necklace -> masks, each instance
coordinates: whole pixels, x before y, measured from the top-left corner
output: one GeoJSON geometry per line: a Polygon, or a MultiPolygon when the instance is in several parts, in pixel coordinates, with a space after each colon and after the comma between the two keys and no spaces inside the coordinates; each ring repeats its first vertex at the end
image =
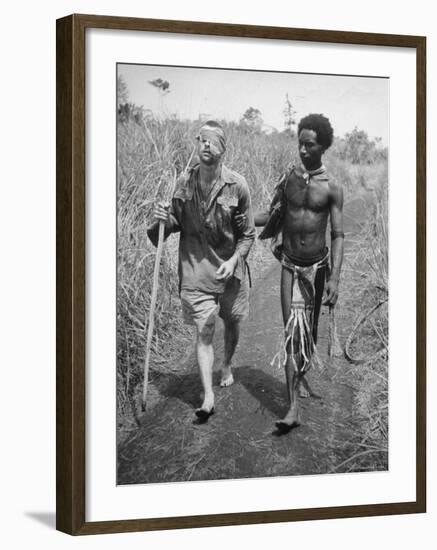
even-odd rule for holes
{"type": "Polygon", "coordinates": [[[305,170],[303,176],[306,184],[307,186],[310,182],[311,177],[324,173],[326,169],[324,165],[321,165],[320,167],[314,170],[305,170]]]}

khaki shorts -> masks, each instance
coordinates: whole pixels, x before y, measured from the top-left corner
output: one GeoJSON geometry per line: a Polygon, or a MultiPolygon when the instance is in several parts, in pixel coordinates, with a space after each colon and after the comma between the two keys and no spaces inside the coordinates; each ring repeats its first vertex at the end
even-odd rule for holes
{"type": "Polygon", "coordinates": [[[206,330],[211,330],[214,326],[217,315],[221,317],[224,321],[241,321],[248,317],[249,309],[249,294],[247,282],[245,281],[241,283],[239,279],[232,277],[227,283],[223,294],[213,293],[208,293],[198,290],[192,290],[182,289],[181,294],[181,301],[184,320],[187,324],[195,325],[200,333],[206,330]]]}

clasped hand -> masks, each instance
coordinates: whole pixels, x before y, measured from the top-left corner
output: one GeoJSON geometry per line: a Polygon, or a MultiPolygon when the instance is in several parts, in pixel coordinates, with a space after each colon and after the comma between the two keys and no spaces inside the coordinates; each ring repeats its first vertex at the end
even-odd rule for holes
{"type": "Polygon", "coordinates": [[[232,277],[234,273],[237,261],[236,259],[232,258],[223,263],[216,272],[216,279],[226,281],[232,277]]]}
{"type": "Polygon", "coordinates": [[[163,221],[164,223],[168,223],[170,217],[169,210],[170,204],[171,203],[162,201],[157,203],[156,203],[154,207],[153,212],[154,221],[163,221]]]}

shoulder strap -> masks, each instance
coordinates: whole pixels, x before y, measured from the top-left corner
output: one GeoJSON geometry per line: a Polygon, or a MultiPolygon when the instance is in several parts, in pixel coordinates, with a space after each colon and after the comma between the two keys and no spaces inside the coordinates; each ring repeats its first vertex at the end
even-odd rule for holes
{"type": "Polygon", "coordinates": [[[293,164],[293,165],[289,166],[282,174],[276,187],[276,190],[281,192],[285,192],[285,189],[288,182],[289,178],[294,171],[295,169],[295,165],[293,164]]]}

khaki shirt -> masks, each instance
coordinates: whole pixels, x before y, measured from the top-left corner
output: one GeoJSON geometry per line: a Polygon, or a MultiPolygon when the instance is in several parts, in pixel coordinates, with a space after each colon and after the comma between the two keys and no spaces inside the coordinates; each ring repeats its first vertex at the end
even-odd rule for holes
{"type": "MultiPolygon", "coordinates": [[[[220,176],[213,186],[207,199],[204,201],[200,190],[199,173],[199,164],[178,179],[170,208],[170,219],[165,231],[165,239],[171,232],[180,232],[179,251],[179,267],[180,289],[197,290],[214,293],[220,293],[224,291],[225,282],[216,280],[216,272],[222,263],[238,252],[238,261],[234,276],[241,280],[245,278],[245,261],[255,238],[256,233],[248,185],[244,177],[222,165],[220,176]],[[234,217],[237,209],[241,213],[246,215],[247,221],[244,229],[238,230],[235,224],[234,217]]],[[[159,224],[155,222],[148,230],[148,234],[153,244],[157,245],[159,224]]]]}

